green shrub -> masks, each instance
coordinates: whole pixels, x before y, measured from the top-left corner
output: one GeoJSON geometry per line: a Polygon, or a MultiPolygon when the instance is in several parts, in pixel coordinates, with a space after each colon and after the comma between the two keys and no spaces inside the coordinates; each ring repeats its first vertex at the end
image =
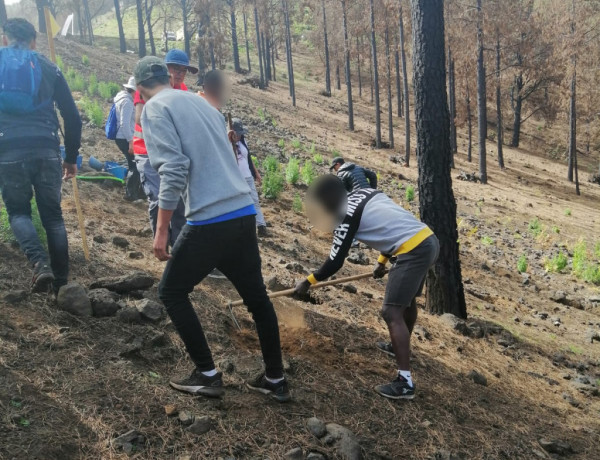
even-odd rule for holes
{"type": "MultiPolygon", "coordinates": [[[[7,244],[12,244],[17,242],[10,226],[7,210],[0,199],[0,241],[1,241],[7,244]]],[[[31,202],[31,215],[33,224],[37,234],[44,247],[47,249],[47,238],[46,233],[41,221],[41,220],[35,199],[34,197],[31,202]]]]}
{"type": "Polygon", "coordinates": [[[409,202],[413,202],[415,197],[415,191],[413,186],[411,185],[410,185],[406,187],[406,191],[405,196],[406,194],[406,200],[409,202]]]}
{"type": "Polygon", "coordinates": [[[90,63],[89,57],[87,55],[83,54],[82,57],[82,64],[87,67],[90,63]]]}
{"type": "Polygon", "coordinates": [[[310,146],[307,149],[305,146],[305,150],[312,155],[315,155],[316,153],[316,147],[314,142],[312,142],[310,146]]]}
{"type": "Polygon", "coordinates": [[[88,95],[92,96],[92,97],[96,95],[98,91],[98,82],[97,78],[95,74],[93,74],[89,77],[87,89],[88,95]]]}
{"type": "Polygon", "coordinates": [[[75,71],[75,70],[71,68],[65,73],[65,78],[69,87],[71,91],[76,92],[81,92],[85,90],[85,81],[82,75],[75,71]]]}
{"type": "Polygon", "coordinates": [[[306,160],[302,168],[301,173],[303,181],[306,185],[310,186],[315,179],[316,175],[312,161],[308,160],[306,160]]]}
{"type": "Polygon", "coordinates": [[[571,209],[567,208],[564,212],[564,215],[567,216],[571,216],[572,214],[571,209]]]}
{"type": "Polygon", "coordinates": [[[301,198],[299,194],[296,194],[293,201],[292,208],[295,213],[300,214],[303,212],[303,203],[301,198]]]}
{"type": "Polygon", "coordinates": [[[300,171],[299,160],[296,158],[290,158],[290,159],[286,168],[285,178],[287,183],[293,185],[297,184],[300,178],[300,171]]]}
{"type": "Polygon", "coordinates": [[[279,164],[274,157],[267,157],[264,162],[265,168],[265,172],[262,183],[262,192],[264,197],[273,200],[277,199],[283,190],[285,183],[285,179],[283,175],[280,171],[279,164]]]}
{"type": "Polygon", "coordinates": [[[300,149],[302,144],[301,143],[299,139],[293,139],[291,143],[293,148],[297,150],[300,149]]]}
{"type": "Polygon", "coordinates": [[[262,120],[260,121],[265,121],[266,119],[266,113],[265,109],[261,108],[258,108],[257,112],[259,117],[262,120]]]}
{"type": "Polygon", "coordinates": [[[56,64],[60,70],[64,73],[65,68],[63,60],[62,60],[61,56],[57,55],[56,58],[56,64]]]}
{"type": "Polygon", "coordinates": [[[560,228],[557,226],[556,225],[552,226],[552,229],[551,229],[553,233],[560,234],[560,228]]]}
{"type": "Polygon", "coordinates": [[[586,242],[580,240],[575,246],[573,253],[573,272],[577,278],[579,278],[594,284],[600,284],[600,264],[589,259],[586,242]]]}
{"type": "Polygon", "coordinates": [[[313,158],[313,160],[317,165],[321,165],[324,163],[324,159],[322,155],[320,154],[315,154],[313,158]]]}
{"type": "Polygon", "coordinates": [[[596,243],[594,247],[594,253],[596,257],[596,258],[600,260],[600,241],[596,243]]]}
{"type": "Polygon", "coordinates": [[[524,253],[519,258],[517,264],[517,268],[519,272],[520,273],[524,273],[527,271],[528,265],[527,259],[524,253]]]}
{"type": "Polygon", "coordinates": [[[106,82],[100,82],[98,85],[98,93],[100,97],[107,100],[112,98],[119,92],[121,88],[118,84],[112,82],[108,83],[106,82]]]}
{"type": "Polygon", "coordinates": [[[566,267],[568,263],[567,257],[564,253],[560,252],[558,255],[546,262],[545,267],[548,272],[562,272],[566,267]]]}
{"type": "Polygon", "coordinates": [[[278,143],[278,147],[281,149],[284,149],[285,147],[285,140],[283,139],[279,139],[278,143]]]}
{"type": "Polygon", "coordinates": [[[103,127],[105,120],[105,116],[102,108],[98,102],[89,100],[85,100],[83,103],[83,108],[86,115],[92,124],[97,127],[103,127]]]}
{"type": "Polygon", "coordinates": [[[486,235],[481,238],[481,243],[485,246],[490,246],[495,244],[494,240],[490,237],[486,235]]]}
{"type": "Polygon", "coordinates": [[[258,158],[254,155],[251,155],[251,158],[256,169],[258,170],[259,168],[259,162],[258,158]]]}
{"type": "Polygon", "coordinates": [[[534,237],[536,237],[540,235],[542,231],[541,224],[538,218],[536,216],[536,218],[529,222],[528,228],[531,232],[534,237]]]}

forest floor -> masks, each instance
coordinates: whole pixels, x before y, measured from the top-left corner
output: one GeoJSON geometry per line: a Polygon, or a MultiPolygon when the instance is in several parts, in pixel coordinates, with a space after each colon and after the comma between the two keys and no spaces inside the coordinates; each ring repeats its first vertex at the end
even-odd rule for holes
{"type": "MultiPolygon", "coordinates": [[[[285,298],[276,300],[287,373],[295,400],[284,406],[247,391],[242,382],[261,369],[258,344],[249,315],[241,308],[234,310],[243,330],[236,329],[227,309],[228,300],[238,298],[230,282],[207,279],[191,294],[228,389],[223,401],[195,398],[171,390],[168,378],[192,370],[184,349],[169,319],[128,323],[121,316],[80,318],[59,310],[50,297],[20,293],[29,287],[30,273],[18,248],[0,241],[0,459],[136,459],[279,459],[295,447],[330,458],[340,457],[339,444],[326,445],[307,431],[306,420],[314,416],[352,430],[366,459],[521,459],[567,457],[578,460],[600,458],[600,343],[590,340],[600,329],[600,289],[575,277],[570,267],[577,242],[586,241],[591,254],[600,237],[600,187],[582,181],[582,196],[576,198],[572,185],[565,180],[565,163],[550,160],[538,152],[505,148],[506,170],[496,167],[491,141],[488,186],[456,180],[459,171],[473,172],[477,167],[466,162],[464,133],[460,132],[456,168],[452,173],[457,203],[462,265],[469,319],[455,331],[453,321],[421,311],[413,343],[413,369],[418,391],[415,401],[397,403],[380,398],[372,386],[390,380],[395,368],[393,360],[375,348],[375,342],[387,338],[386,327],[379,315],[386,281],[369,280],[353,283],[354,288],[330,287],[316,293],[313,304],[285,298]],[[164,408],[213,419],[212,431],[199,436],[187,430],[180,417],[167,415],[164,408]],[[562,250],[569,259],[562,273],[547,272],[546,265],[562,250]],[[131,430],[138,432],[125,451],[113,440],[131,430]],[[521,275],[516,266],[523,255],[527,261],[527,272],[521,275]]],[[[292,107],[285,81],[272,84],[266,92],[255,89],[232,74],[232,113],[248,123],[250,149],[261,161],[268,154],[312,159],[311,145],[329,161],[337,153],[379,172],[383,191],[416,214],[419,204],[406,202],[406,187],[417,184],[416,158],[409,169],[389,160],[402,152],[371,149],[374,113],[366,98],[355,100],[356,131],[346,132],[345,93],[337,91],[330,99],[319,95],[321,84],[309,75],[310,55],[295,58],[298,107],[292,107]]],[[[158,281],[164,265],[153,258],[145,203],[125,203],[122,190],[80,181],[86,229],[91,246],[91,262],[84,262],[71,185],[65,183],[63,203],[70,242],[73,280],[89,287],[96,279],[143,271],[158,281]],[[112,243],[114,235],[127,239],[127,250],[112,243]]],[[[262,200],[272,237],[260,241],[264,275],[269,285],[290,285],[321,263],[328,253],[330,237],[311,228],[304,215],[291,209],[295,196],[304,194],[304,186],[288,187],[277,201],[262,200]]],[[[123,80],[132,70],[136,58],[62,42],[56,46],[66,65],[81,66],[81,53],[87,53],[99,80],[123,80]]],[[[82,152],[83,158],[120,159],[115,145],[104,138],[102,130],[86,125],[82,152]]],[[[368,272],[377,257],[372,250],[356,250],[365,265],[347,263],[339,276],[368,272]]],[[[133,307],[140,297],[156,300],[156,288],[123,296],[121,302],[133,307]]],[[[404,146],[403,120],[396,118],[396,146],[404,146]]]]}

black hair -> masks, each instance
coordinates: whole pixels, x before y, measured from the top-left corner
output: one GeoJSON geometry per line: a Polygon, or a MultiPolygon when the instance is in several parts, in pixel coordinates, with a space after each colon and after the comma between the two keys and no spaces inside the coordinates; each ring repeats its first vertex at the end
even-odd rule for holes
{"type": "Polygon", "coordinates": [[[167,75],[163,76],[155,76],[143,81],[138,84],[147,89],[153,89],[159,86],[164,86],[170,84],[170,76],[167,75]]]}
{"type": "Polygon", "coordinates": [[[205,92],[212,94],[219,93],[223,90],[224,84],[224,80],[223,73],[219,69],[215,70],[212,70],[206,73],[204,77],[203,85],[205,92]]]}
{"type": "Polygon", "coordinates": [[[337,214],[344,203],[347,199],[347,192],[342,182],[337,176],[331,175],[325,175],[318,178],[311,186],[308,191],[309,198],[321,204],[325,210],[332,214],[337,214]]]}
{"type": "Polygon", "coordinates": [[[36,31],[34,26],[26,20],[22,18],[12,18],[7,20],[3,26],[3,33],[7,36],[10,41],[27,44],[36,39],[36,31]]]}

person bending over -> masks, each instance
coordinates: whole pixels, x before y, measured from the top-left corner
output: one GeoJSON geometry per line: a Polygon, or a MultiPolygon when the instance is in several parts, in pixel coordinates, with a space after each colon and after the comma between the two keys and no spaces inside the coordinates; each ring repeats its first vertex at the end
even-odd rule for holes
{"type": "Polygon", "coordinates": [[[337,157],[333,159],[330,167],[330,171],[335,171],[336,175],[341,179],[348,193],[363,188],[368,188],[377,189],[377,174],[371,170],[357,165],[353,163],[346,163],[342,157],[337,157]]]}
{"type": "Polygon", "coordinates": [[[313,201],[337,226],[334,232],[334,240],[329,257],[320,269],[298,283],[295,290],[297,295],[306,295],[311,285],[330,277],[342,267],[354,238],[381,252],[373,273],[374,278],[383,278],[388,260],[393,259],[386,288],[382,313],[388,328],[397,362],[397,375],[391,383],[376,386],[375,390],[382,396],[392,399],[414,399],[415,389],[409,368],[410,336],[417,318],[416,296],[421,295],[427,271],[436,261],[439,251],[439,242],[429,227],[419,221],[409,212],[403,209],[382,192],[372,189],[360,189],[348,195],[342,181],[331,174],[319,179],[309,191],[309,210],[313,201]]]}
{"type": "Polygon", "coordinates": [[[212,355],[201,325],[188,295],[215,267],[222,271],[234,285],[254,319],[266,368],[264,373],[246,385],[251,389],[269,395],[282,402],[291,398],[283,370],[278,321],[263,280],[256,231],[255,210],[248,186],[240,173],[220,113],[195,94],[172,90],[166,66],[156,57],[146,57],[137,64],[135,74],[138,89],[147,102],[141,117],[150,162],[161,177],[159,193],[157,228],[153,246],[155,257],[168,262],[159,285],[159,295],[195,366],[189,378],[171,380],[171,386],[182,391],[209,396],[221,396],[223,392],[222,373],[216,370],[212,355]],[[170,255],[167,250],[170,219],[183,193],[187,221],[170,255]]]}

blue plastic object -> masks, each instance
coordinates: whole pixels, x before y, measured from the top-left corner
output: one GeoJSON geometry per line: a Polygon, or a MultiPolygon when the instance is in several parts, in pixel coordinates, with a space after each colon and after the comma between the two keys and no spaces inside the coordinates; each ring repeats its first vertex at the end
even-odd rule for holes
{"type": "MultiPolygon", "coordinates": [[[[76,160],[77,170],[81,169],[83,161],[83,159],[81,155],[78,155],[77,159],[76,160]]],[[[59,147],[62,159],[65,160],[66,158],[66,154],[65,149],[63,145],[62,145],[59,147]]]]}
{"type": "Polygon", "coordinates": [[[104,170],[109,173],[118,178],[124,180],[127,176],[128,168],[124,167],[118,163],[109,161],[106,161],[104,165],[104,170]]]}
{"type": "Polygon", "coordinates": [[[93,169],[97,171],[102,171],[104,168],[104,163],[100,161],[93,156],[90,156],[89,161],[89,166],[93,169]]]}

